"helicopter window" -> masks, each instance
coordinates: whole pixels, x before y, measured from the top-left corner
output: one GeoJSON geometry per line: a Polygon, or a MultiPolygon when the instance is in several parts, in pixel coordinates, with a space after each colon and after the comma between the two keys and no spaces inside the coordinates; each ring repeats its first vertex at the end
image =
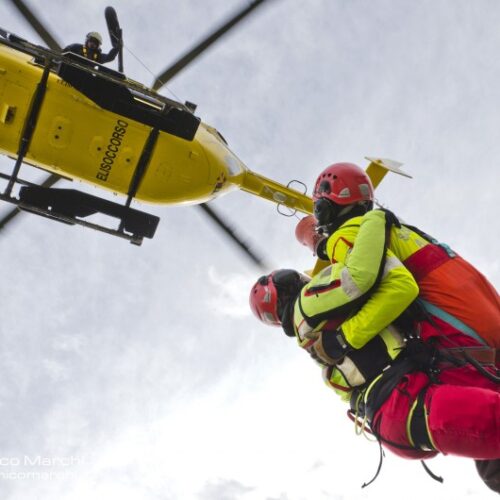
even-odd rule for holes
{"type": "Polygon", "coordinates": [[[16,109],[16,107],[8,105],[9,104],[3,104],[0,108],[0,122],[6,124],[11,123],[13,120],[15,115],[16,109]]]}
{"type": "Polygon", "coordinates": [[[225,163],[229,173],[231,176],[235,176],[239,174],[243,171],[243,169],[239,162],[233,157],[228,155],[227,154],[224,158],[225,163]]]}

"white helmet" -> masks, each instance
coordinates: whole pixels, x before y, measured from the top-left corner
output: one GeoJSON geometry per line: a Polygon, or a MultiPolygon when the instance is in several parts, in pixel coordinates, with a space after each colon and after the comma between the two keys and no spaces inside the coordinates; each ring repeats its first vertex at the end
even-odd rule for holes
{"type": "Polygon", "coordinates": [[[100,46],[102,43],[102,36],[97,32],[89,32],[86,36],[86,41],[89,41],[90,39],[94,39],[98,41],[100,46]]]}

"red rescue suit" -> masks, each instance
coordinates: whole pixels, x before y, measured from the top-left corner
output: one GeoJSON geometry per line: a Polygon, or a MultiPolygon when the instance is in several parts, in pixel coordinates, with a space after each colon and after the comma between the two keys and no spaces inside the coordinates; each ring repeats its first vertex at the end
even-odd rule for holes
{"type": "MultiPolygon", "coordinates": [[[[441,363],[433,381],[427,373],[420,371],[406,374],[376,412],[370,426],[381,440],[385,447],[402,457],[412,459],[424,459],[434,457],[438,452],[482,460],[500,458],[500,385],[488,379],[469,364],[459,367],[454,367],[448,363],[441,363]],[[420,429],[426,435],[419,442],[412,434],[412,429],[420,429]],[[415,411],[421,403],[420,412],[415,411]]],[[[421,323],[421,338],[426,342],[433,338],[438,339],[440,347],[453,349],[458,346],[467,346],[480,345],[472,339],[437,318],[433,318],[434,325],[427,322],[421,323]]],[[[489,369],[494,373],[493,366],[489,369]]]]}

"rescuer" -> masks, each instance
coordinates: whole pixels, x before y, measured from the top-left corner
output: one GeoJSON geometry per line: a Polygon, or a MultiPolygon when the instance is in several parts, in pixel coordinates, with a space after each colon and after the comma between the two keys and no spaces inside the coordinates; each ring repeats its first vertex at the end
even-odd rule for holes
{"type": "Polygon", "coordinates": [[[386,248],[391,231],[384,212],[374,211],[363,220],[357,240],[344,264],[337,263],[327,267],[308,282],[305,277],[292,270],[281,270],[260,278],[251,290],[250,303],[254,314],[265,323],[282,326],[287,335],[296,337],[300,345],[323,365],[326,382],[345,400],[350,400],[352,413],[366,420],[382,445],[405,458],[424,459],[433,457],[439,452],[474,458],[482,464],[494,464],[500,457],[500,431],[497,424],[500,411],[500,384],[494,368],[494,350],[430,314],[424,309],[411,304],[418,295],[418,287],[413,277],[390,250],[386,248]],[[357,315],[356,335],[347,340],[343,326],[357,315]],[[371,311],[374,307],[380,310],[376,325],[371,322],[371,311]],[[364,345],[354,346],[363,336],[363,332],[368,332],[364,345]]]}
{"type": "MultiPolygon", "coordinates": [[[[432,314],[482,343],[500,349],[500,298],[495,289],[481,273],[447,246],[439,242],[414,226],[403,225],[391,214],[393,222],[388,247],[413,275],[419,287],[419,297],[424,307],[432,314]]],[[[317,253],[318,257],[332,263],[345,261],[356,237],[363,216],[373,208],[373,190],[370,179],[360,167],[350,163],[336,163],[324,170],[317,179],[313,193],[315,218],[307,217],[300,221],[296,230],[297,239],[317,253]]],[[[355,329],[356,316],[343,326],[348,336],[350,331],[355,329]]],[[[363,340],[358,339],[355,347],[361,347],[363,340]]],[[[370,269],[366,272],[377,273],[377,269],[370,269]]],[[[373,315],[377,315],[377,310],[372,310],[373,315]]]]}
{"type": "MultiPolygon", "coordinates": [[[[391,215],[393,222],[388,248],[404,263],[419,285],[419,302],[425,312],[440,320],[436,336],[452,328],[481,344],[497,348],[496,363],[500,366],[500,299],[495,289],[481,273],[449,248],[413,226],[403,225],[391,215]]],[[[317,179],[313,193],[315,217],[307,217],[298,224],[296,234],[299,240],[328,262],[346,262],[364,216],[373,208],[373,190],[370,179],[362,169],[352,163],[337,163],[324,170],[317,179]]],[[[351,339],[359,349],[370,336],[370,331],[360,332],[357,326],[363,314],[368,324],[371,319],[380,326],[386,326],[378,308],[373,306],[369,311],[366,305],[344,323],[342,329],[347,340],[351,339]]],[[[500,492],[500,464],[497,460],[490,463],[477,461],[478,469],[484,480],[492,489],[500,492]]],[[[369,273],[377,271],[370,268],[369,273]]]]}
{"type": "Polygon", "coordinates": [[[89,32],[86,36],[85,42],[83,45],[77,43],[69,45],[63,49],[63,52],[72,52],[85,57],[88,59],[96,62],[102,64],[112,61],[115,59],[120,49],[120,41],[106,54],[102,53],[101,47],[102,43],[102,36],[97,32],[89,32]]]}

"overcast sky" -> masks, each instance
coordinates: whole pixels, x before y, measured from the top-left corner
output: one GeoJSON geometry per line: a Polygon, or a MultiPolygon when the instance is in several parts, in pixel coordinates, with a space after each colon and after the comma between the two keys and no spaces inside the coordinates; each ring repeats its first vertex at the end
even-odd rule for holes
{"type": "MultiPolygon", "coordinates": [[[[2,322],[0,333],[0,496],[9,500],[166,499],[227,500],[419,499],[423,497],[444,499],[495,498],[477,478],[472,461],[441,456],[428,464],[446,479],[443,486],[430,479],[418,462],[404,461],[388,453],[379,478],[366,491],[360,485],[372,477],[378,465],[378,445],[355,435],[344,405],[323,385],[319,369],[290,339],[254,320],[247,307],[248,290],[260,273],[196,209],[138,206],[162,217],[156,237],[139,247],[87,229],[67,226],[24,214],[0,236],[2,322]]],[[[500,281],[498,194],[500,151],[500,2],[493,0],[273,0],[170,83],[165,95],[198,103],[197,115],[222,132],[233,150],[249,168],[281,182],[299,178],[311,188],[318,173],[331,162],[350,161],[366,166],[365,156],[381,156],[401,161],[413,180],[390,175],[376,193],[381,203],[446,243],[482,270],[498,288],[500,281]]],[[[150,85],[154,75],[230,14],[247,3],[243,0],[115,1],[125,38],[125,70],[131,78],[150,85]]],[[[213,204],[249,242],[277,267],[311,268],[314,259],[293,238],[296,219],[278,215],[273,205],[243,193],[233,193],[213,204]]],[[[87,31],[105,31],[103,12],[108,0],[26,0],[41,16],[63,45],[83,40],[87,31]]],[[[37,36],[5,0],[0,6],[1,27],[37,42],[37,36]]],[[[13,162],[2,156],[0,169],[7,172],[13,162]]]]}

